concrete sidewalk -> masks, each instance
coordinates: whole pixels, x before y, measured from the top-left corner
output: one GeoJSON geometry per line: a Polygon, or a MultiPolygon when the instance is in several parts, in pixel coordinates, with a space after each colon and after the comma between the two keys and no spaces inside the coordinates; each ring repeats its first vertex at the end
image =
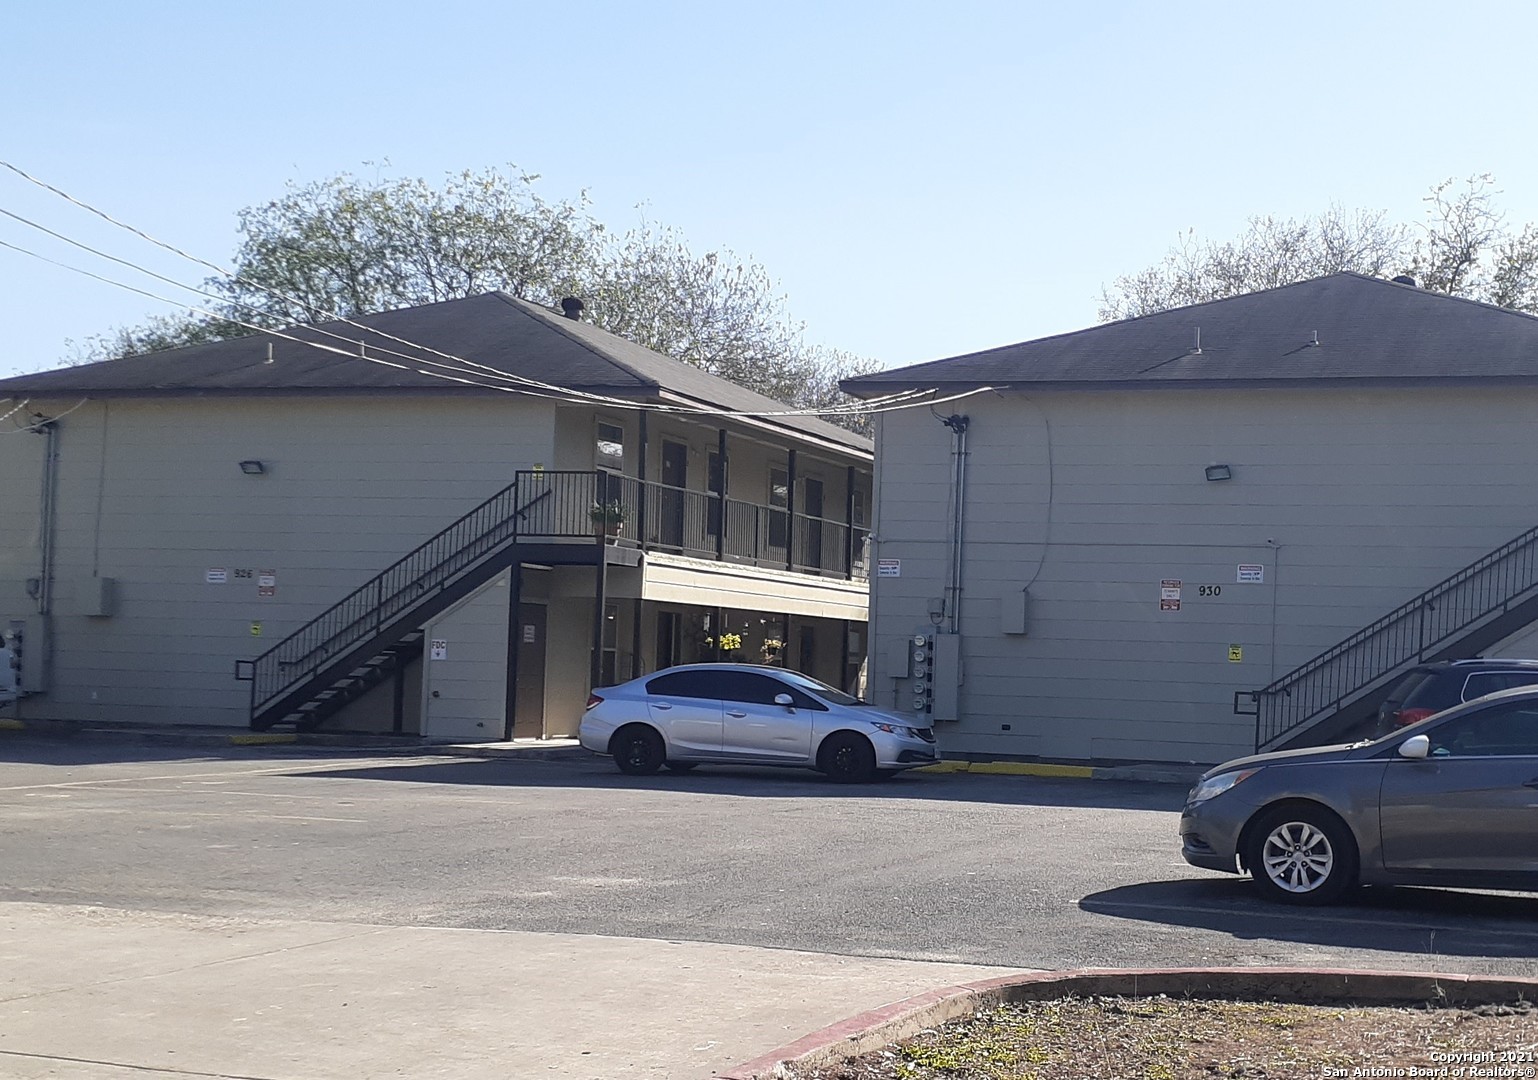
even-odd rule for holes
{"type": "Polygon", "coordinates": [[[256,1080],[354,1080],[358,1077],[465,1078],[703,1078],[849,1016],[941,986],[1005,974],[1011,969],[795,952],[732,945],[555,934],[270,920],[238,920],[65,905],[0,904],[0,1075],[27,1080],[185,1079],[188,1075],[256,1080]]]}

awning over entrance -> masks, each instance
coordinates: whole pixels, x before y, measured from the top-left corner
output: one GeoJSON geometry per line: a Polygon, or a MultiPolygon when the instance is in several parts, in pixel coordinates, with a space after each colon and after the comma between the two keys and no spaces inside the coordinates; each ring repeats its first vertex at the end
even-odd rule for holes
{"type": "Polygon", "coordinates": [[[868,619],[868,583],[815,576],[649,551],[643,561],[642,598],[647,600],[744,610],[784,612],[790,614],[864,622],[868,619]]]}

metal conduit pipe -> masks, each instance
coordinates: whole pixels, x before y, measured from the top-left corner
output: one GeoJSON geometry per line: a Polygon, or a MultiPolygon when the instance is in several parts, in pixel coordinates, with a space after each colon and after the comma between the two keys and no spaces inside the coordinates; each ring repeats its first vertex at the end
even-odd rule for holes
{"type": "Polygon", "coordinates": [[[954,634],[959,632],[959,628],[963,587],[963,556],[966,480],[968,416],[953,414],[942,421],[953,433],[953,516],[950,525],[951,560],[948,570],[947,604],[948,632],[954,634]]]}

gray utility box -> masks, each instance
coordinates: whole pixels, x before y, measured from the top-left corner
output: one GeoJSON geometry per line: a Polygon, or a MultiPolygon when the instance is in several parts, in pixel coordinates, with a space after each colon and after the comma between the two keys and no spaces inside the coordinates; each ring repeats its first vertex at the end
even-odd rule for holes
{"type": "Polygon", "coordinates": [[[959,691],[962,680],[961,661],[961,634],[937,634],[934,638],[934,667],[932,717],[934,721],[959,721],[959,691]]]}

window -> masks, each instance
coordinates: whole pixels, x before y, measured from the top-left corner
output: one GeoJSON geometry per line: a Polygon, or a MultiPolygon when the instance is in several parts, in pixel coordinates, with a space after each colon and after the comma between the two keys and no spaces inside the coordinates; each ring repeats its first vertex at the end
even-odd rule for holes
{"type": "Polygon", "coordinates": [[[707,509],[707,534],[715,538],[721,534],[722,526],[725,483],[725,472],[723,459],[718,451],[710,451],[708,455],[707,468],[707,485],[709,492],[717,497],[709,501],[707,509]]]}
{"type": "Polygon", "coordinates": [[[617,683],[618,655],[618,605],[610,603],[605,605],[600,664],[601,672],[601,684],[607,686],[617,683]]]}
{"type": "Polygon", "coordinates": [[[719,700],[722,696],[718,671],[682,671],[661,675],[646,684],[648,695],[719,700]]]}
{"type": "Polygon", "coordinates": [[[1439,726],[1429,733],[1431,757],[1538,756],[1538,707],[1527,701],[1492,706],[1439,726]]]}
{"type": "Polygon", "coordinates": [[[721,672],[721,684],[723,700],[759,705],[774,705],[776,695],[787,694],[792,696],[794,707],[819,711],[828,711],[826,706],[822,704],[803,691],[769,676],[746,672],[721,672]]]}
{"type": "Polygon", "coordinates": [[[835,704],[851,706],[869,704],[809,676],[796,672],[786,672],[784,677],[786,681],[798,685],[835,704]]]}
{"type": "Polygon", "coordinates": [[[769,505],[771,509],[768,515],[768,546],[776,548],[787,548],[789,540],[789,518],[786,512],[789,506],[789,478],[787,469],[771,468],[769,480],[769,505]]]}
{"type": "Polygon", "coordinates": [[[1471,674],[1466,681],[1463,691],[1463,699],[1467,700],[1503,690],[1532,685],[1538,682],[1538,672],[1483,672],[1471,674]]]}
{"type": "Polygon", "coordinates": [[[595,459],[595,467],[620,473],[624,472],[624,428],[618,425],[599,421],[596,426],[595,459]]]}

